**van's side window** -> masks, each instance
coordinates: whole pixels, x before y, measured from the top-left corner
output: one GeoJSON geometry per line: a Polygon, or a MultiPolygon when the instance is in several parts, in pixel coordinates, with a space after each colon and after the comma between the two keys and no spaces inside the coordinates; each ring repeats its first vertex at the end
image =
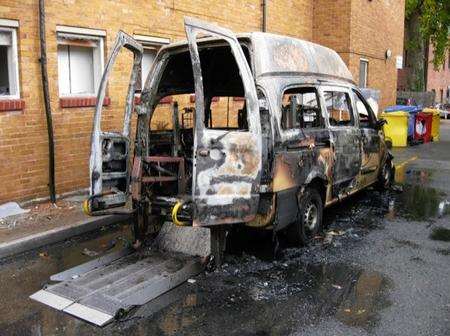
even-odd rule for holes
{"type": "Polygon", "coordinates": [[[359,116],[360,126],[362,128],[372,128],[374,127],[376,122],[373,113],[368,105],[366,101],[363,100],[363,99],[357,91],[353,91],[353,95],[357,112],[359,116]]]}
{"type": "Polygon", "coordinates": [[[331,126],[350,126],[354,125],[354,118],[351,107],[350,99],[349,95],[345,92],[335,91],[324,91],[324,97],[326,108],[328,112],[329,120],[331,126]]]}
{"type": "Polygon", "coordinates": [[[311,128],[316,128],[324,126],[323,118],[321,112],[317,91],[315,88],[307,87],[303,87],[301,88],[293,88],[285,91],[282,98],[282,118],[281,123],[283,129],[302,128],[306,129],[311,128]]]}

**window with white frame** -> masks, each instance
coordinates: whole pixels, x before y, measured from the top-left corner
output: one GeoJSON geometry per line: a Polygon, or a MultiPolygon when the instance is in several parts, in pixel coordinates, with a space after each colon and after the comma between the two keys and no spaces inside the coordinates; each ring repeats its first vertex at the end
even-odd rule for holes
{"type": "Polygon", "coordinates": [[[0,99],[5,98],[19,98],[18,60],[17,51],[17,33],[18,21],[10,20],[0,19],[0,99]]]}
{"type": "Polygon", "coordinates": [[[369,62],[365,59],[360,59],[359,76],[359,87],[362,88],[366,88],[367,86],[368,67],[369,62]]]}
{"type": "Polygon", "coordinates": [[[59,95],[63,97],[66,96],[93,96],[96,94],[102,75],[104,63],[103,47],[105,32],[101,30],[88,29],[62,26],[57,26],[57,31],[58,47],[57,51],[58,55],[58,75],[59,95]]]}
{"type": "Polygon", "coordinates": [[[166,38],[157,37],[153,36],[141,35],[134,35],[134,38],[143,46],[144,50],[141,66],[140,82],[137,87],[137,91],[140,91],[144,86],[148,75],[155,59],[156,55],[158,51],[163,45],[167,44],[171,41],[166,38]]]}

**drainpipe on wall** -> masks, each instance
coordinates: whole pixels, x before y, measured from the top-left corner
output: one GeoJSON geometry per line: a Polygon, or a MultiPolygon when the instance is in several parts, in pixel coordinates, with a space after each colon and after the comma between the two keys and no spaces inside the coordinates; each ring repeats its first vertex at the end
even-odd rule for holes
{"type": "Polygon", "coordinates": [[[267,0],[262,0],[262,31],[265,32],[267,31],[267,0]]]}
{"type": "Polygon", "coordinates": [[[50,199],[53,204],[56,200],[55,183],[55,173],[54,150],[54,140],[51,108],[49,94],[48,79],[46,46],[45,27],[45,0],[39,0],[39,22],[40,44],[40,57],[42,84],[43,94],[45,109],[48,135],[49,157],[49,187],[50,199]]]}

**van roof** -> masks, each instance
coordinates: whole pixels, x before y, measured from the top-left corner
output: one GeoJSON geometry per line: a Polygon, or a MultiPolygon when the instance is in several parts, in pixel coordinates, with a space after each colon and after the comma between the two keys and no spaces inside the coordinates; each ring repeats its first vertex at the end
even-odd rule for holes
{"type": "Polygon", "coordinates": [[[267,33],[258,32],[250,33],[250,38],[252,42],[255,62],[256,76],[280,75],[292,73],[304,75],[336,78],[348,81],[353,82],[353,77],[343,60],[334,50],[311,42],[290,37],[267,33]]]}
{"type": "MultiPolygon", "coordinates": [[[[250,40],[255,64],[255,76],[275,76],[294,75],[320,77],[327,79],[338,79],[353,83],[353,78],[350,72],[340,56],[332,49],[307,41],[291,37],[269,33],[259,32],[253,32],[251,33],[244,33],[236,35],[239,40],[250,40]]],[[[171,50],[186,47],[188,41],[184,40],[173,43],[162,48],[162,50],[171,50]]],[[[209,37],[203,37],[198,39],[200,44],[217,41],[221,38],[209,37]]]]}

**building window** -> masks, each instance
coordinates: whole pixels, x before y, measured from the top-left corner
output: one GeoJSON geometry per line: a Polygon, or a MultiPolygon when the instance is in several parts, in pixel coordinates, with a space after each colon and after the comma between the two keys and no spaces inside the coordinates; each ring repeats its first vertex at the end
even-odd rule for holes
{"type": "Polygon", "coordinates": [[[141,73],[141,89],[143,88],[145,84],[145,80],[146,80],[154,61],[155,57],[156,57],[157,49],[149,48],[145,48],[144,51],[142,60],[141,73]]]}
{"type": "Polygon", "coordinates": [[[0,19],[0,99],[4,99],[19,98],[19,84],[18,67],[17,44],[17,30],[18,22],[11,20],[4,20],[5,21],[11,21],[12,27],[6,27],[1,25],[3,20],[0,19]]]}
{"type": "Polygon", "coordinates": [[[95,30],[71,27],[57,26],[58,50],[58,73],[59,95],[63,97],[68,96],[95,96],[101,79],[104,64],[103,45],[104,31],[95,30]]]}
{"type": "Polygon", "coordinates": [[[165,38],[143,35],[134,35],[134,37],[137,41],[143,45],[144,50],[141,67],[140,79],[137,86],[136,91],[141,91],[145,84],[145,82],[155,59],[157,53],[160,48],[164,45],[168,44],[170,41],[169,39],[165,38]]]}
{"type": "Polygon", "coordinates": [[[359,78],[359,87],[362,88],[366,88],[367,86],[368,68],[368,60],[362,59],[360,59],[359,78]]]}

